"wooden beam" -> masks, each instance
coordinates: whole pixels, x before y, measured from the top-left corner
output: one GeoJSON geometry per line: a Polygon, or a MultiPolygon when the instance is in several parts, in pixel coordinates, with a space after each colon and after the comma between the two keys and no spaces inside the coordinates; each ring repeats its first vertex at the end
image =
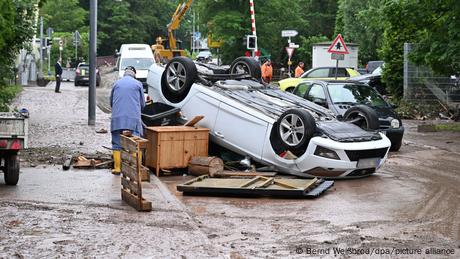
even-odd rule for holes
{"type": "Polygon", "coordinates": [[[152,210],[152,206],[151,202],[149,202],[130,193],[124,189],[121,189],[121,192],[122,200],[129,204],[129,205],[133,207],[138,211],[147,211],[147,212],[152,210]]]}

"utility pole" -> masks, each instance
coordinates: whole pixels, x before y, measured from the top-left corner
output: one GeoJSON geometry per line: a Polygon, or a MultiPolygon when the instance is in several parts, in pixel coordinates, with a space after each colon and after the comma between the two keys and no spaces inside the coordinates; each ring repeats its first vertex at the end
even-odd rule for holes
{"type": "Polygon", "coordinates": [[[39,75],[39,79],[43,78],[43,50],[45,43],[44,45],[43,32],[43,18],[41,15],[40,20],[40,58],[39,75]]]}
{"type": "Polygon", "coordinates": [[[90,51],[89,49],[90,58],[89,62],[90,68],[90,78],[89,95],[88,102],[89,100],[88,115],[88,125],[94,126],[96,118],[95,112],[96,106],[96,59],[97,27],[97,0],[90,0],[90,51]]]}

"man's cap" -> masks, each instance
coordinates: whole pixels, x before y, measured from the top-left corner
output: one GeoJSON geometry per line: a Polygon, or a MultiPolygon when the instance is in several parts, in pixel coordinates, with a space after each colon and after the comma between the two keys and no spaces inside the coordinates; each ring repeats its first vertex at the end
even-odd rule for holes
{"type": "Polygon", "coordinates": [[[135,73],[133,74],[136,74],[136,69],[132,66],[127,66],[125,69],[125,71],[129,70],[135,73]]]}

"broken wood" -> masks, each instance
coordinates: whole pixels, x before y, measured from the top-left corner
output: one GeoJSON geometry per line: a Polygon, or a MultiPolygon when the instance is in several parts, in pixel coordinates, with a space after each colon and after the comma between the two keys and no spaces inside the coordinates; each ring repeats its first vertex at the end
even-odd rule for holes
{"type": "Polygon", "coordinates": [[[184,126],[188,126],[192,127],[193,126],[204,118],[204,116],[198,115],[200,116],[196,116],[190,120],[185,123],[184,126]]]}
{"type": "Polygon", "coordinates": [[[149,178],[148,169],[142,166],[142,153],[146,146],[147,140],[136,136],[126,136],[124,133],[121,137],[122,152],[121,158],[122,162],[121,171],[121,181],[122,187],[121,192],[122,200],[139,211],[151,211],[152,208],[151,203],[142,198],[142,172],[146,172],[149,178]]]}
{"type": "Polygon", "coordinates": [[[214,176],[216,174],[223,172],[224,168],[224,165],[223,160],[217,157],[192,157],[188,165],[188,170],[189,174],[197,176],[204,175],[214,176]]]}
{"type": "Polygon", "coordinates": [[[224,172],[216,173],[211,177],[217,177],[221,178],[230,177],[253,177],[257,176],[272,177],[276,176],[278,174],[275,172],[250,172],[232,171],[222,171],[224,172]]]}

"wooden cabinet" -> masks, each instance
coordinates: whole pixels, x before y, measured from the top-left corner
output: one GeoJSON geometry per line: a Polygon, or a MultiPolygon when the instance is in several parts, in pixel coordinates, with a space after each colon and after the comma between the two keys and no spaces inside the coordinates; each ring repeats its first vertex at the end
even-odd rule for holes
{"type": "Polygon", "coordinates": [[[145,137],[149,140],[146,152],[145,163],[149,168],[154,168],[157,176],[159,176],[160,169],[186,168],[191,157],[196,156],[208,156],[208,149],[209,129],[196,127],[180,126],[163,126],[159,127],[146,127],[145,137]]]}

